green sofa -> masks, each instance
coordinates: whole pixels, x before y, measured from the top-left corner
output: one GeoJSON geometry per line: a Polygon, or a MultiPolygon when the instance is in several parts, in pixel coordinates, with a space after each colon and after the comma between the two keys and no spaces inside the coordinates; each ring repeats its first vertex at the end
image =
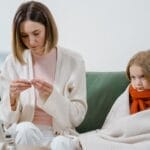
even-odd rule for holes
{"type": "Polygon", "coordinates": [[[126,76],[125,72],[121,71],[122,72],[87,72],[86,76],[87,84],[87,96],[88,110],[84,120],[80,126],[77,129],[78,132],[81,133],[89,131],[96,129],[101,128],[108,113],[112,105],[120,94],[124,91],[129,83],[129,82],[126,76]]]}

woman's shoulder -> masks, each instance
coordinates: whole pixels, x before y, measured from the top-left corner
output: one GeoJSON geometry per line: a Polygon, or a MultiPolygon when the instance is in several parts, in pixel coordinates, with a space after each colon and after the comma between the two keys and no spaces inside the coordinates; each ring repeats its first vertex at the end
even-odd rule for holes
{"type": "Polygon", "coordinates": [[[7,70],[9,70],[15,67],[12,66],[16,66],[13,64],[15,64],[15,60],[12,53],[8,53],[1,65],[1,72],[5,71],[4,72],[7,70]]]}
{"type": "MultiPolygon", "coordinates": [[[[18,60],[13,54],[11,51],[10,54],[9,52],[5,59],[3,64],[5,65],[3,66],[10,66],[8,65],[13,66],[17,66],[22,64],[18,61],[18,60]]],[[[26,55],[29,55],[29,50],[28,52],[27,50],[23,52],[23,57],[24,59],[28,56],[26,55]]]]}
{"type": "Polygon", "coordinates": [[[13,62],[14,60],[13,54],[12,53],[8,53],[10,54],[7,54],[6,59],[5,57],[4,63],[9,62],[13,62]]]}
{"type": "MultiPolygon", "coordinates": [[[[16,57],[15,59],[15,57],[12,52],[8,54],[5,59],[6,62],[10,62],[17,63],[18,62],[16,57]]],[[[23,51],[25,52],[22,53],[23,58],[29,57],[28,56],[30,53],[31,52],[27,49],[23,51]]]]}
{"type": "Polygon", "coordinates": [[[58,48],[58,53],[61,53],[62,56],[68,58],[68,59],[77,60],[82,60],[83,62],[83,58],[81,54],[71,49],[66,48],[58,46],[57,50],[58,48]]]}

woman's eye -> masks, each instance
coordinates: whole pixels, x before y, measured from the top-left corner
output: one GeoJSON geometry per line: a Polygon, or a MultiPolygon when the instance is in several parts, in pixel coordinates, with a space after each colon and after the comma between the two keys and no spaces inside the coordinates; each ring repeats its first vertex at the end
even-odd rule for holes
{"type": "Polygon", "coordinates": [[[35,36],[38,36],[40,34],[38,33],[34,33],[35,36]]]}
{"type": "Polygon", "coordinates": [[[29,36],[27,35],[21,35],[21,38],[27,38],[29,36]]]}

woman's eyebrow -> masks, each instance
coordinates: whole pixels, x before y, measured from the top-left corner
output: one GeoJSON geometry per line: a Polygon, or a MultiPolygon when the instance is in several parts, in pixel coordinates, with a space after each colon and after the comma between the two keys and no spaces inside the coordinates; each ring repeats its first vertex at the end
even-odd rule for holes
{"type": "MultiPolygon", "coordinates": [[[[36,29],[31,32],[32,33],[41,31],[40,30],[40,29],[36,29]]],[[[25,32],[19,32],[22,34],[28,34],[25,32]]]]}

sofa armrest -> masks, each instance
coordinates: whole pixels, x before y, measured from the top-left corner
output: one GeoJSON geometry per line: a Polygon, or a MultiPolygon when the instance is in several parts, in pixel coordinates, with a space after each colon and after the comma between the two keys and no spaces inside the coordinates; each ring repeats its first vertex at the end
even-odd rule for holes
{"type": "Polygon", "coordinates": [[[81,125],[77,128],[77,131],[81,133],[97,129],[102,127],[103,124],[106,117],[112,106],[112,105],[117,98],[125,89],[129,83],[128,79],[126,77],[125,72],[121,71],[122,72],[87,72],[86,76],[87,84],[87,96],[88,110],[84,120],[81,125]]]}

